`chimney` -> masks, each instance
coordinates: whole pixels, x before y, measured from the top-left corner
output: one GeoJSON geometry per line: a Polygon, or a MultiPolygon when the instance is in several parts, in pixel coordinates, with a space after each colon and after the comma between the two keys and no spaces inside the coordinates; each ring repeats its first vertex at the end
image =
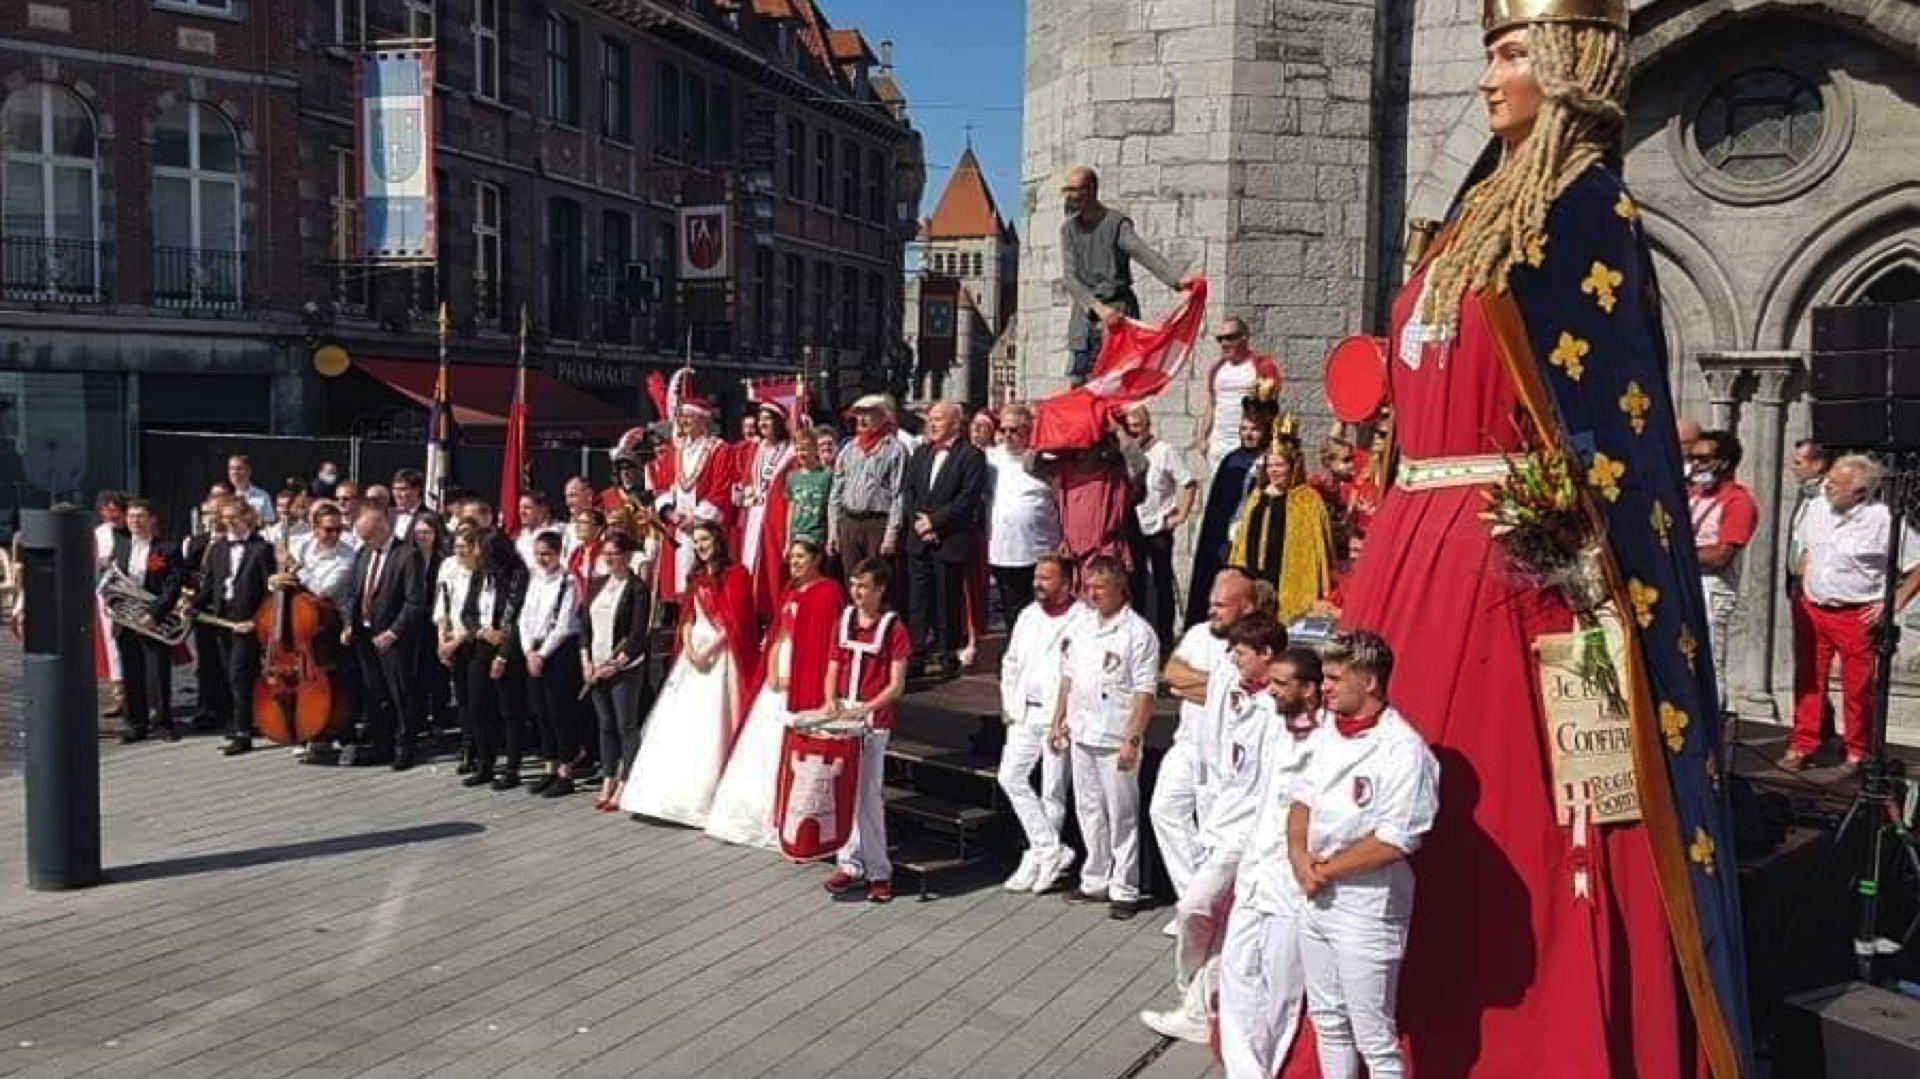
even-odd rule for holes
{"type": "Polygon", "coordinates": [[[890,38],[884,40],[880,43],[879,56],[879,62],[882,73],[891,74],[893,63],[893,42],[890,38]]]}

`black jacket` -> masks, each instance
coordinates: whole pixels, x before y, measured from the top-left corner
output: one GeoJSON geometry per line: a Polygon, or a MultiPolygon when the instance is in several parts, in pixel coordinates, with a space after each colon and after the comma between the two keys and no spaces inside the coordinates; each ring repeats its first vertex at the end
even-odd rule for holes
{"type": "Polygon", "coordinates": [[[157,617],[174,609],[186,577],[182,554],[176,546],[166,541],[155,539],[150,542],[145,564],[140,566],[129,565],[132,543],[130,536],[116,539],[112,560],[114,566],[124,573],[137,585],[155,597],[150,611],[157,617]]]}
{"type": "Polygon", "coordinates": [[[502,654],[509,656],[523,656],[518,638],[519,616],[525,602],[530,575],[515,553],[508,552],[508,563],[485,566],[470,577],[467,592],[460,605],[459,622],[470,631],[489,629],[507,631],[502,654]],[[491,581],[498,596],[491,620],[482,625],[479,607],[483,589],[491,581]]]}
{"type": "Polygon", "coordinates": [[[364,603],[367,577],[375,561],[374,548],[363,548],[356,557],[345,615],[346,623],[357,631],[363,627],[373,635],[389,631],[401,638],[412,638],[427,622],[427,595],[429,588],[423,557],[415,543],[393,538],[384,551],[383,563],[370,606],[364,603]]]}
{"type": "Polygon", "coordinates": [[[195,608],[224,619],[239,621],[253,618],[268,595],[276,561],[273,548],[257,532],[237,544],[225,538],[215,538],[206,555],[204,580],[195,600],[195,608]],[[234,575],[232,599],[226,597],[226,583],[230,575],[234,575]],[[237,575],[233,573],[236,554],[239,560],[237,575]]]}
{"type": "Polygon", "coordinates": [[[934,454],[932,444],[923,444],[911,454],[906,465],[902,491],[903,507],[901,535],[907,555],[928,555],[941,562],[968,562],[974,557],[978,544],[978,526],[982,518],[988,470],[984,454],[963,436],[955,440],[937,478],[930,483],[934,454]],[[913,527],[916,514],[927,513],[940,542],[931,545],[922,540],[913,527]]]}
{"type": "MultiPolygon", "coordinates": [[[[651,588],[636,576],[628,578],[627,587],[616,605],[613,627],[614,634],[620,641],[611,654],[625,654],[631,667],[643,663],[650,654],[651,588]]],[[[579,609],[579,634],[584,654],[591,654],[593,645],[592,604],[613,578],[609,577],[596,581],[579,609]]]]}

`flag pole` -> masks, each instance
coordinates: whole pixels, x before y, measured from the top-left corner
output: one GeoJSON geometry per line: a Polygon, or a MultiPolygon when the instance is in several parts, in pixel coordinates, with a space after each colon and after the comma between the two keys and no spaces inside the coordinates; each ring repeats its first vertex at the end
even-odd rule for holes
{"type": "Polygon", "coordinates": [[[499,514],[509,536],[516,536],[520,528],[519,499],[525,486],[526,460],[526,415],[525,378],[527,362],[528,313],[524,302],[520,308],[517,335],[517,352],[513,392],[509,409],[505,448],[503,454],[499,514]]]}
{"type": "Polygon", "coordinates": [[[430,422],[426,491],[422,493],[433,498],[435,508],[444,510],[446,493],[451,480],[450,446],[447,439],[452,426],[449,351],[450,321],[447,303],[443,300],[438,307],[437,330],[438,367],[433,411],[430,422]]]}

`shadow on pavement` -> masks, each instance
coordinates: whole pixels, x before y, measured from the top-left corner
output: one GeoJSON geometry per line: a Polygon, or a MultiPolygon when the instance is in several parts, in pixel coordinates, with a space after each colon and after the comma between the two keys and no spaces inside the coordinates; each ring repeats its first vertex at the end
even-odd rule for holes
{"type": "Polygon", "coordinates": [[[487,829],[475,822],[455,821],[334,837],[318,840],[109,867],[105,872],[107,883],[128,883],[164,879],[314,858],[340,855],[480,834],[487,829]]]}

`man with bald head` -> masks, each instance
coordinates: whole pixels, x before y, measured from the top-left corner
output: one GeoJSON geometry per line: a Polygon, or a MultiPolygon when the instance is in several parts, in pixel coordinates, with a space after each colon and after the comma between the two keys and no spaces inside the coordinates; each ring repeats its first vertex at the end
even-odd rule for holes
{"type": "Polygon", "coordinates": [[[1244,400],[1251,395],[1259,381],[1270,379],[1277,384],[1281,378],[1280,370],[1272,357],[1254,351],[1248,324],[1240,317],[1227,317],[1215,331],[1214,338],[1220,350],[1220,357],[1210,369],[1207,378],[1208,394],[1195,432],[1193,448],[1196,453],[1204,455],[1210,470],[1240,445],[1238,431],[1244,400]]]}
{"type": "Polygon", "coordinates": [[[1101,349],[1106,331],[1124,317],[1139,317],[1139,300],[1133,289],[1132,264],[1136,262],[1171,289],[1186,290],[1197,279],[1192,275],[1179,277],[1168,262],[1139,237],[1130,218],[1100,202],[1098,175],[1090,168],[1083,166],[1070,169],[1062,189],[1067,217],[1061,228],[1062,282],[1071,300],[1068,344],[1071,360],[1068,375],[1076,386],[1085,381],[1101,349]]]}
{"type": "Polygon", "coordinates": [[[965,415],[959,405],[944,402],[933,405],[927,413],[924,442],[908,457],[901,492],[902,541],[909,572],[909,623],[915,650],[914,669],[925,673],[931,659],[945,679],[959,674],[957,655],[962,643],[963,581],[976,552],[978,526],[982,518],[988,471],[984,454],[964,436],[965,415]]]}

